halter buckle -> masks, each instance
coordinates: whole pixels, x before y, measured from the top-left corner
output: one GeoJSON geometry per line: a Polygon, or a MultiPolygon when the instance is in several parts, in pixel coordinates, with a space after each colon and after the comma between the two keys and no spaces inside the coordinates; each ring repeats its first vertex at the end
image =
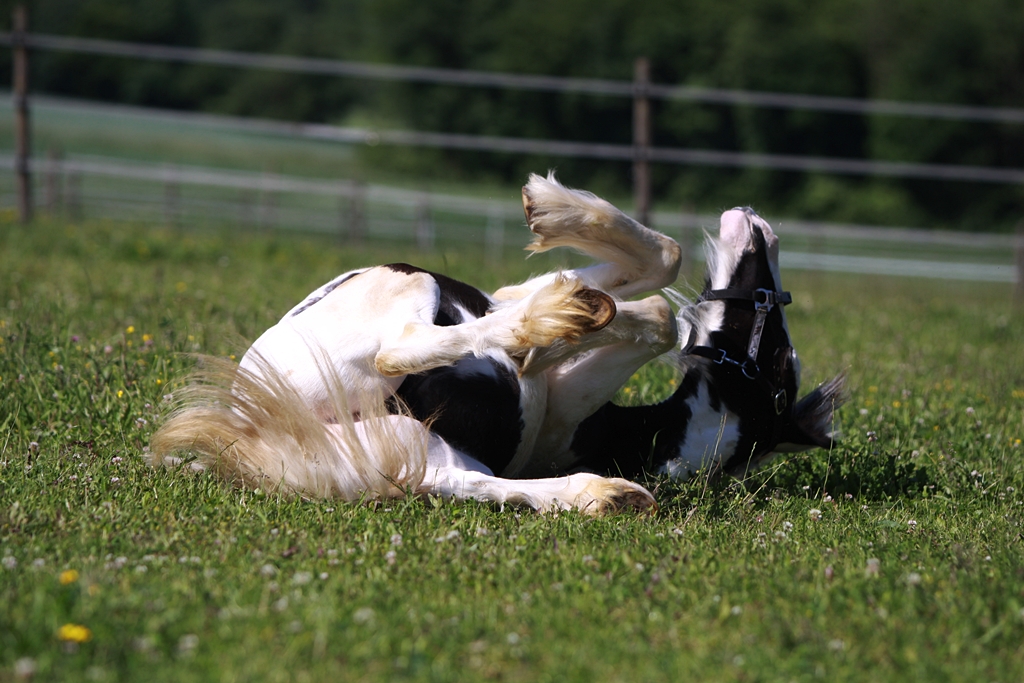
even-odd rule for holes
{"type": "Polygon", "coordinates": [[[781,389],[774,395],[773,400],[775,410],[777,415],[781,415],[786,409],[788,405],[788,396],[785,389],[781,389]]]}
{"type": "Polygon", "coordinates": [[[777,291],[762,288],[754,290],[754,295],[760,295],[763,297],[763,301],[759,301],[756,297],[753,300],[755,306],[755,310],[761,310],[770,311],[778,302],[777,291]]]}
{"type": "Polygon", "coordinates": [[[728,355],[724,349],[716,348],[709,348],[710,351],[718,354],[718,357],[708,357],[713,363],[720,365],[729,364],[737,367],[747,379],[756,380],[760,373],[759,367],[753,359],[749,357],[742,361],[738,361],[728,355]]]}

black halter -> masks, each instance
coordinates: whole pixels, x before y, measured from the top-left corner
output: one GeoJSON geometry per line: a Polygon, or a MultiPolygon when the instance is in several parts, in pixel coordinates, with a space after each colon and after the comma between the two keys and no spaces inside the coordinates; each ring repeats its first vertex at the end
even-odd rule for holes
{"type": "Polygon", "coordinates": [[[766,289],[747,290],[739,289],[719,289],[703,293],[697,303],[719,300],[736,300],[753,301],[755,308],[755,317],[746,351],[746,357],[740,361],[732,357],[723,349],[706,346],[695,346],[688,348],[684,352],[709,359],[719,365],[729,364],[738,368],[746,378],[756,382],[763,388],[772,400],[777,415],[781,415],[788,407],[788,397],[784,388],[778,390],[775,385],[761,370],[756,362],[764,326],[768,314],[774,306],[792,303],[792,295],[788,292],[778,292],[766,289]]]}

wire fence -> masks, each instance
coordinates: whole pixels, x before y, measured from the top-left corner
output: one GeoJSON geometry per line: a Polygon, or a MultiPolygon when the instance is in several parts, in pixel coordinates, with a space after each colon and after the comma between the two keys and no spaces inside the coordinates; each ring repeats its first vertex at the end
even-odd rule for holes
{"type": "MultiPolygon", "coordinates": [[[[0,157],[0,202],[17,202],[23,220],[30,216],[35,196],[45,196],[45,210],[77,217],[112,213],[138,220],[181,226],[213,223],[337,233],[346,240],[413,236],[425,249],[445,240],[484,243],[490,255],[527,240],[525,231],[506,233],[505,226],[521,222],[519,204],[336,180],[88,157],[53,158],[44,162],[28,157],[28,49],[42,50],[356,78],[625,97],[634,101],[634,144],[626,145],[398,130],[382,130],[149,111],[143,115],[179,120],[202,120],[210,125],[265,134],[354,145],[393,145],[633,161],[635,178],[646,179],[649,162],[1009,184],[1024,183],[1024,169],[814,157],[651,146],[648,100],[657,99],[868,115],[901,116],[1024,124],[1024,109],[881,101],[658,84],[649,82],[647,61],[638,59],[633,81],[570,78],[404,66],[144,44],[29,33],[23,8],[14,14],[14,31],[0,34],[0,44],[13,47],[16,154],[0,157]]],[[[786,235],[785,267],[1016,283],[1024,293],[1024,235],[961,235],[926,231],[777,220],[786,235]]],[[[649,212],[649,187],[642,181],[636,184],[635,203],[641,219],[678,238],[691,253],[695,229],[715,227],[718,217],[681,212],[649,212]]],[[[45,107],[46,98],[31,98],[45,107]]],[[[70,108],[90,105],[63,103],[70,108]]]]}
{"type": "MultiPolygon", "coordinates": [[[[521,203],[513,199],[483,199],[447,193],[419,191],[342,179],[316,179],[285,175],[92,157],[72,157],[31,163],[42,210],[74,220],[112,216],[174,228],[208,229],[222,226],[232,229],[268,230],[328,234],[347,244],[367,240],[413,240],[425,251],[443,245],[473,245],[484,250],[488,258],[499,259],[506,250],[523,248],[531,237],[524,225],[521,203]]],[[[903,228],[887,228],[779,219],[770,221],[784,238],[783,268],[867,274],[1008,283],[1022,282],[1020,254],[1024,254],[1024,236],[997,234],[971,234],[903,228]]],[[[657,211],[652,214],[651,225],[679,240],[689,261],[699,261],[703,257],[697,248],[704,230],[715,230],[719,216],[686,212],[657,211]]],[[[14,201],[15,157],[0,154],[0,204],[9,205],[14,201]]]]}

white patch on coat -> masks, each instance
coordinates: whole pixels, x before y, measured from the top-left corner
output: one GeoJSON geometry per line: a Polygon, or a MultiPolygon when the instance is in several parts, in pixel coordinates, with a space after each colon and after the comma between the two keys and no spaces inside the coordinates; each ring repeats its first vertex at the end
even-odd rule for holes
{"type": "Polygon", "coordinates": [[[689,398],[686,402],[692,413],[684,441],[680,446],[677,456],[669,460],[659,469],[659,474],[666,474],[675,479],[687,479],[699,470],[719,464],[723,456],[733,454],[739,441],[739,417],[721,405],[721,410],[712,409],[707,383],[701,381],[697,394],[689,398]]]}

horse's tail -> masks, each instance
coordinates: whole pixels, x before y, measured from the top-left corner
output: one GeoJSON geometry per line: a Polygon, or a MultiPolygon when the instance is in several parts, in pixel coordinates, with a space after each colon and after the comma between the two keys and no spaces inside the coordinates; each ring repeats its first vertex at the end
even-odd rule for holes
{"type": "Polygon", "coordinates": [[[347,407],[348,401],[336,372],[323,363],[321,372],[336,419],[325,424],[286,378],[268,363],[257,360],[257,372],[251,372],[223,359],[203,358],[193,382],[179,393],[178,407],[151,438],[149,462],[155,466],[188,463],[194,469],[207,469],[238,485],[311,497],[332,497],[352,501],[363,497],[396,497],[417,488],[424,478],[428,431],[410,418],[387,414],[383,397],[360,397],[360,420],[355,421],[347,407]]]}

